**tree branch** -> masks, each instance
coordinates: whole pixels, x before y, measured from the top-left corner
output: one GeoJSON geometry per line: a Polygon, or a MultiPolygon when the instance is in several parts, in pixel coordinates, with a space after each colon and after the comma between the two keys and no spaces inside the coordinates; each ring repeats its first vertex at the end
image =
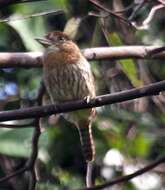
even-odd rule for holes
{"type": "Polygon", "coordinates": [[[111,94],[102,95],[92,99],[88,102],[86,100],[82,100],[72,101],[64,103],[54,105],[40,106],[36,106],[29,108],[25,108],[16,110],[8,111],[4,111],[0,112],[0,121],[18,120],[27,118],[31,118],[44,117],[53,114],[69,112],[74,111],[80,109],[90,108],[93,107],[97,107],[109,104],[117,103],[134,99],[146,96],[157,95],[159,95],[160,92],[165,90],[165,80],[163,81],[154,83],[140,88],[136,88],[129,90],[124,91],[111,94]]]}
{"type": "MultiPolygon", "coordinates": [[[[121,46],[119,47],[105,47],[89,48],[82,50],[83,55],[89,60],[113,59],[124,59],[129,58],[150,59],[165,59],[165,51],[162,51],[156,54],[151,53],[163,47],[153,46],[121,46]]],[[[33,67],[41,67],[42,65],[42,55],[44,55],[40,52],[18,53],[20,52],[15,53],[11,53],[10,52],[6,53],[0,53],[0,68],[17,67],[26,67],[24,68],[33,67]]]]}
{"type": "Polygon", "coordinates": [[[42,60],[41,55],[42,57],[42,53],[38,52],[33,52],[35,53],[29,52],[31,53],[0,53],[0,68],[17,67],[26,67],[24,68],[33,67],[40,67],[42,64],[42,60]]]}
{"type": "Polygon", "coordinates": [[[29,190],[35,190],[36,185],[37,181],[36,168],[35,169],[36,165],[36,162],[38,154],[38,146],[39,138],[41,133],[39,123],[39,118],[36,118],[34,131],[32,141],[32,152],[30,157],[27,163],[27,165],[29,169],[30,175],[29,175],[30,177],[29,190]]]}
{"type": "Polygon", "coordinates": [[[43,1],[48,1],[46,0],[0,0],[0,9],[2,9],[8,6],[13,4],[24,3],[32,2],[43,1]]]}
{"type": "MultiPolygon", "coordinates": [[[[4,177],[0,178],[0,183],[4,182],[10,179],[27,171],[31,174],[30,177],[30,184],[28,189],[31,190],[35,190],[37,179],[35,168],[36,160],[37,160],[38,150],[38,145],[40,134],[41,134],[39,120],[41,118],[37,117],[34,122],[35,127],[34,130],[32,141],[32,149],[31,154],[29,158],[24,167],[12,173],[7,175],[4,177]]],[[[44,93],[44,87],[42,83],[41,86],[38,92],[37,101],[38,105],[41,105],[43,93],[44,93]]],[[[17,127],[17,125],[14,126],[17,127]]]]}
{"type": "Polygon", "coordinates": [[[4,177],[0,178],[0,183],[2,183],[12,178],[25,172],[27,169],[28,168],[24,167],[20,169],[9,174],[4,177]]]}
{"type": "Polygon", "coordinates": [[[130,180],[149,171],[154,168],[160,164],[164,163],[165,161],[165,156],[163,157],[158,159],[154,162],[147,166],[131,174],[125,176],[119,177],[111,181],[101,185],[94,186],[94,187],[79,189],[80,190],[98,190],[106,188],[120,183],[129,181],[130,180]]]}
{"type": "Polygon", "coordinates": [[[90,2],[103,11],[104,11],[115,17],[128,24],[131,26],[131,23],[128,22],[130,21],[125,18],[121,16],[117,13],[114,12],[107,8],[107,6],[104,6],[103,3],[102,3],[97,0],[89,0],[90,2]]]}
{"type": "MultiPolygon", "coordinates": [[[[31,173],[30,177],[29,190],[35,190],[36,188],[37,179],[36,168],[36,164],[38,153],[38,148],[39,138],[41,134],[40,125],[40,118],[36,117],[38,118],[35,118],[35,125],[32,141],[32,150],[31,155],[27,163],[27,167],[29,168],[30,175],[31,173]]],[[[44,92],[44,88],[45,90],[43,83],[41,83],[38,93],[37,100],[38,105],[40,106],[42,103],[42,99],[44,92]]]]}
{"type": "Polygon", "coordinates": [[[51,10],[47,11],[36,13],[29,15],[21,16],[12,18],[8,17],[10,18],[0,19],[0,23],[12,22],[15,21],[27,19],[36,17],[41,16],[45,16],[50,15],[50,14],[55,16],[56,15],[62,14],[65,12],[62,10],[51,10]]]}

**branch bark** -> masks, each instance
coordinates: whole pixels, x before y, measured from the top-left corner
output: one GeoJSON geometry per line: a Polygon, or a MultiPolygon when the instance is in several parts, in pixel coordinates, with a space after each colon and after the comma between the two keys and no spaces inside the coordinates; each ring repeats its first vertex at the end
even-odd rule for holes
{"type": "Polygon", "coordinates": [[[165,90],[165,80],[145,86],[140,88],[135,88],[133,89],[106,95],[98,96],[97,97],[92,99],[88,102],[86,100],[82,100],[72,101],[64,103],[54,105],[40,106],[34,106],[34,107],[15,110],[9,111],[4,111],[0,112],[0,121],[5,121],[14,120],[18,119],[18,120],[22,119],[31,118],[44,117],[52,114],[63,113],[74,111],[80,109],[90,108],[93,107],[97,107],[109,104],[117,103],[134,99],[146,96],[157,95],[159,95],[160,92],[165,90]]]}
{"type": "Polygon", "coordinates": [[[94,187],[79,189],[80,190],[99,190],[115,185],[121,183],[126,182],[138,176],[142,175],[142,174],[147,172],[154,168],[160,164],[164,163],[165,161],[165,156],[163,157],[158,159],[149,165],[131,174],[125,176],[119,177],[111,181],[101,185],[94,186],[94,187]]]}
{"type": "MultiPolygon", "coordinates": [[[[10,179],[27,171],[30,173],[29,178],[30,176],[29,185],[29,190],[34,190],[36,189],[37,177],[35,167],[38,154],[38,146],[39,138],[41,133],[40,128],[40,124],[39,119],[41,119],[37,117],[33,123],[35,126],[32,141],[32,149],[31,154],[29,158],[24,167],[14,172],[9,174],[4,177],[0,178],[0,183],[4,182],[10,179]]],[[[38,105],[41,105],[42,101],[42,97],[44,92],[44,87],[42,83],[38,93],[37,100],[38,105]]],[[[19,126],[15,125],[16,128],[19,126]]]]}
{"type": "MultiPolygon", "coordinates": [[[[154,46],[121,46],[119,47],[103,47],[89,48],[82,50],[83,55],[89,60],[118,59],[134,58],[145,59],[165,59],[165,51],[161,51],[157,53],[152,53],[154,52],[158,52],[155,50],[160,49],[162,49],[162,47],[154,46]]],[[[20,52],[15,53],[11,53],[9,52],[7,53],[0,53],[0,68],[19,67],[41,67],[42,65],[42,55],[44,55],[40,52],[18,53],[20,52]]]]}
{"type": "Polygon", "coordinates": [[[0,183],[4,182],[14,177],[23,173],[27,170],[27,167],[24,167],[14,172],[9,174],[4,177],[0,178],[0,183]]]}
{"type": "Polygon", "coordinates": [[[18,67],[22,67],[26,68],[33,67],[38,67],[42,66],[42,53],[38,52],[33,52],[35,53],[29,52],[31,53],[0,53],[0,68],[18,67]]]}
{"type": "MultiPolygon", "coordinates": [[[[34,190],[36,189],[37,177],[36,168],[36,164],[38,153],[38,151],[39,147],[38,147],[40,135],[41,135],[40,122],[40,118],[36,117],[38,118],[35,118],[34,125],[35,123],[35,128],[33,133],[32,144],[32,148],[31,155],[27,163],[27,168],[28,166],[30,174],[29,177],[30,177],[29,190],[34,190]]],[[[42,100],[44,92],[44,88],[45,90],[43,83],[41,83],[38,93],[37,100],[38,105],[40,106],[42,104],[42,100]]]]}

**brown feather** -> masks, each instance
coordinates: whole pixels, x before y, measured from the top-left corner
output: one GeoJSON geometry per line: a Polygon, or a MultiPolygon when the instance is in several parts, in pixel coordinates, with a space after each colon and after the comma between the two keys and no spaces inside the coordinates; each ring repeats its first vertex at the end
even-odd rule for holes
{"type": "MultiPolygon", "coordinates": [[[[89,64],[86,59],[82,55],[80,50],[76,44],[70,40],[66,34],[56,31],[58,32],[53,32],[46,35],[46,39],[50,40],[52,45],[46,49],[43,62],[44,66],[43,71],[44,69],[44,79],[45,85],[49,94],[51,98],[52,103],[69,101],[73,100],[77,100],[89,97],[95,97],[95,87],[92,73],[89,64]]],[[[95,109],[91,108],[93,109],[88,109],[74,112],[70,114],[70,121],[74,123],[77,127],[79,131],[82,147],[86,161],[90,161],[94,160],[95,152],[94,144],[91,129],[91,122],[94,117],[95,113],[95,109]]]]}

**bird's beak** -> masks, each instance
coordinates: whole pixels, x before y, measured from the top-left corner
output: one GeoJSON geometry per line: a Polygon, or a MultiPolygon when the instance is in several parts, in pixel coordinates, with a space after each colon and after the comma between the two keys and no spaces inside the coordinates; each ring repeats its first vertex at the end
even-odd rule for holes
{"type": "Polygon", "coordinates": [[[51,46],[52,44],[53,43],[49,40],[45,38],[35,38],[35,40],[45,47],[51,46]]]}

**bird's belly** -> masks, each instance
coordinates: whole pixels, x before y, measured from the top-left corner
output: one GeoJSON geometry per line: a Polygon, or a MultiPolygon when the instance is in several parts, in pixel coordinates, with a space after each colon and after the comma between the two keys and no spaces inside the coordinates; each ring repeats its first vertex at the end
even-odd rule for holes
{"type": "Polygon", "coordinates": [[[90,76],[91,77],[90,73],[87,72],[81,69],[74,65],[71,68],[70,64],[69,66],[62,67],[58,67],[54,68],[50,71],[49,72],[45,71],[44,74],[45,83],[49,94],[53,103],[58,102],[62,102],[66,101],[75,100],[81,99],[88,96],[92,96],[92,94],[90,86],[89,86],[91,82],[90,76]]]}

